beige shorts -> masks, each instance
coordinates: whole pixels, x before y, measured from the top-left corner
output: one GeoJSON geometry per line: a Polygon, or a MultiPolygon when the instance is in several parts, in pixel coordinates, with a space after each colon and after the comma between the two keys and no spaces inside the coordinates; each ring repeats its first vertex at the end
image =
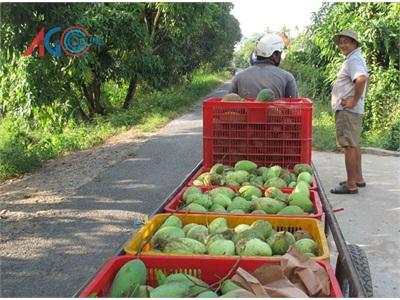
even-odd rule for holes
{"type": "Polygon", "coordinates": [[[336,137],[338,145],[342,147],[356,147],[360,145],[360,140],[362,128],[362,123],[363,115],[351,112],[347,110],[340,110],[335,112],[336,132],[336,137]]]}

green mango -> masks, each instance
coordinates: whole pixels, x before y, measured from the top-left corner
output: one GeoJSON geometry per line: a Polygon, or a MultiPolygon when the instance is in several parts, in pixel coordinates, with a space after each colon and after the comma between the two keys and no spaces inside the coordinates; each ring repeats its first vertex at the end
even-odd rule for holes
{"type": "Polygon", "coordinates": [[[117,273],[113,281],[110,289],[108,293],[108,297],[111,298],[134,297],[139,294],[140,286],[145,284],[147,277],[147,271],[146,267],[143,262],[139,259],[134,259],[124,264],[121,268],[117,273]]]}
{"type": "Polygon", "coordinates": [[[257,165],[253,162],[248,160],[242,160],[240,161],[239,161],[235,164],[234,169],[237,171],[241,170],[244,171],[248,171],[246,172],[251,173],[253,172],[257,169],[257,165]]]}
{"type": "Polygon", "coordinates": [[[179,219],[180,218],[174,215],[171,215],[164,221],[160,228],[162,228],[168,226],[173,226],[178,228],[182,228],[182,221],[179,219]]]}
{"type": "Polygon", "coordinates": [[[179,282],[170,282],[172,283],[167,283],[160,286],[151,291],[150,292],[150,298],[182,298],[188,295],[189,295],[189,287],[185,283],[179,282]]]}
{"type": "Polygon", "coordinates": [[[226,294],[232,291],[239,289],[241,289],[241,287],[232,282],[230,279],[224,281],[221,287],[221,292],[222,294],[226,294]]]}
{"type": "Polygon", "coordinates": [[[265,102],[272,101],[274,98],[274,93],[271,89],[267,88],[260,90],[258,94],[257,93],[256,101],[265,102]]]}
{"type": "Polygon", "coordinates": [[[195,298],[218,298],[218,295],[214,292],[209,290],[204,292],[203,292],[196,296],[198,297],[195,298]]]}

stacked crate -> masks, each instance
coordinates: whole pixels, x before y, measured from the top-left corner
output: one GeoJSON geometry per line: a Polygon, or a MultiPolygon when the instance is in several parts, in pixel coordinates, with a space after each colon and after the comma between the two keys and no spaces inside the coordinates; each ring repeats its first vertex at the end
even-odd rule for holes
{"type": "MultiPolygon", "coordinates": [[[[187,186],[182,188],[164,207],[165,213],[153,216],[125,245],[125,255],[109,260],[81,294],[80,297],[89,297],[94,291],[98,297],[105,297],[115,275],[124,263],[136,258],[139,253],[148,270],[147,284],[156,286],[156,270],[160,270],[167,274],[182,272],[198,277],[209,284],[215,283],[216,277],[221,278],[233,268],[241,267],[250,272],[265,263],[276,264],[280,261],[280,257],[242,257],[237,264],[238,256],[180,255],[153,252],[149,242],[155,231],[159,229],[165,219],[174,214],[185,224],[194,223],[205,225],[217,218],[224,217],[227,221],[230,229],[240,224],[250,224],[257,220],[267,220],[276,231],[286,231],[293,232],[300,229],[308,230],[318,245],[318,254],[314,259],[326,270],[331,282],[331,297],[343,297],[331,266],[329,264],[329,251],[321,220],[323,213],[315,182],[313,183],[310,194],[315,210],[312,214],[305,216],[287,216],[198,212],[189,212],[182,210],[182,196],[186,190],[201,173],[208,171],[216,163],[233,166],[240,160],[251,160],[259,166],[279,165],[284,168],[292,169],[298,162],[311,164],[312,134],[312,102],[308,99],[282,99],[278,102],[256,102],[253,98],[243,102],[223,102],[221,98],[214,98],[204,101],[203,108],[203,168],[195,174],[187,186]]],[[[204,193],[216,187],[205,186],[200,188],[204,193]]],[[[281,189],[285,193],[290,193],[291,189],[281,189]]],[[[232,187],[235,192],[241,187],[232,187]]],[[[264,192],[266,188],[259,188],[264,192]]]]}
{"type": "MultiPolygon", "coordinates": [[[[282,99],[276,102],[258,102],[253,99],[249,99],[244,102],[225,102],[220,98],[212,98],[204,101],[203,106],[203,167],[190,179],[188,186],[193,185],[194,180],[203,173],[209,171],[214,164],[219,163],[226,165],[233,166],[240,160],[248,160],[256,163],[258,167],[277,165],[292,170],[296,164],[303,163],[311,164],[312,140],[312,100],[304,98],[282,99]]],[[[307,216],[295,215],[295,217],[322,219],[322,207],[317,190],[315,178],[311,186],[310,199],[314,203],[315,211],[307,216]]],[[[182,210],[182,196],[185,191],[181,191],[165,206],[165,212],[171,213],[175,211],[182,213],[192,213],[182,210]]],[[[202,186],[203,191],[210,190],[217,186],[202,186]]],[[[294,189],[286,188],[281,190],[288,195],[294,189]]],[[[240,186],[229,187],[238,192],[240,186]]],[[[261,187],[260,190],[264,193],[267,187],[261,187]]]]}
{"type": "Polygon", "coordinates": [[[233,165],[240,160],[249,160],[259,165],[278,165],[291,169],[296,163],[311,163],[312,137],[312,100],[302,98],[290,99],[282,99],[280,103],[272,102],[258,102],[250,100],[245,102],[224,102],[219,98],[204,100],[203,111],[203,163],[206,168],[218,163],[233,165]]]}

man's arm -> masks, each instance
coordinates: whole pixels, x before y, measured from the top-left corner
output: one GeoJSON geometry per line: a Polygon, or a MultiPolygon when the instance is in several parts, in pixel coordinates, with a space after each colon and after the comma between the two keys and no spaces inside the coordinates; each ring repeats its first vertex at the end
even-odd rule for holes
{"type": "Polygon", "coordinates": [[[228,93],[234,93],[238,94],[238,87],[237,80],[237,76],[235,76],[232,81],[229,89],[228,93]]]}
{"type": "Polygon", "coordinates": [[[297,98],[298,96],[297,86],[294,77],[292,77],[292,79],[287,83],[285,91],[285,98],[297,98]]]}
{"type": "Polygon", "coordinates": [[[354,89],[354,94],[353,98],[349,98],[343,99],[341,103],[344,108],[352,108],[356,106],[362,95],[367,81],[368,81],[368,78],[364,75],[359,75],[354,81],[355,84],[354,89]]]}

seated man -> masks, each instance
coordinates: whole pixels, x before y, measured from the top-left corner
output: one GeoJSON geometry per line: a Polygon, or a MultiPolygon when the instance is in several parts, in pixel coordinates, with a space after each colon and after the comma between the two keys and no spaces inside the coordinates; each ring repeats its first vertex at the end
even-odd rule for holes
{"type": "Polygon", "coordinates": [[[280,36],[275,34],[267,34],[257,41],[255,51],[256,59],[253,65],[236,75],[233,80],[229,93],[235,93],[244,98],[256,98],[260,90],[267,88],[271,89],[274,93],[275,97],[280,98],[296,98],[298,95],[296,83],[292,74],[285,70],[279,67],[281,56],[284,46],[284,42],[280,36]]]}

